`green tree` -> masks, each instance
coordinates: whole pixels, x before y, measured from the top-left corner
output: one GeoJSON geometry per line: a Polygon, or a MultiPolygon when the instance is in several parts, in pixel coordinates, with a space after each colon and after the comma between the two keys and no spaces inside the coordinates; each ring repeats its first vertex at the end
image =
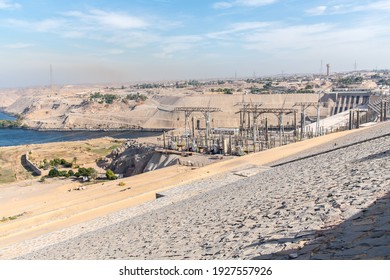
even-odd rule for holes
{"type": "Polygon", "coordinates": [[[265,83],[263,87],[264,89],[268,90],[272,88],[272,82],[270,81],[266,83],[265,83]]]}
{"type": "Polygon", "coordinates": [[[83,168],[79,168],[77,173],[74,175],[76,175],[78,172],[79,176],[83,176],[94,179],[97,177],[97,171],[93,168],[85,168],[81,167],[83,168]]]}
{"type": "Polygon", "coordinates": [[[59,176],[59,172],[56,168],[52,168],[49,172],[48,176],[51,177],[57,177],[59,176]]]}

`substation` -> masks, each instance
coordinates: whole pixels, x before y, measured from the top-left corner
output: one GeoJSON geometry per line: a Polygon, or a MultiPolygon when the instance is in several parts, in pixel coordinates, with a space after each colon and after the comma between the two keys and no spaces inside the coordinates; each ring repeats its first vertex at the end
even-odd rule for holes
{"type": "Polygon", "coordinates": [[[359,92],[344,92],[335,94],[333,106],[330,110],[334,116],[344,112],[343,120],[332,126],[326,126],[321,123],[327,119],[321,120],[320,114],[321,110],[329,110],[329,105],[325,102],[305,102],[297,102],[290,108],[265,108],[261,102],[240,102],[235,105],[237,109],[235,113],[239,120],[239,127],[214,127],[214,115],[223,111],[220,107],[176,107],[172,113],[176,113],[178,121],[184,117],[184,133],[165,132],[161,140],[164,151],[175,151],[183,154],[190,153],[198,153],[228,155],[239,156],[265,150],[310,138],[334,132],[350,129],[359,128],[362,124],[374,121],[385,121],[389,115],[389,107],[390,96],[383,96],[379,97],[366,92],[360,92],[361,96],[359,99],[359,92]],[[307,114],[309,107],[317,112],[317,116],[307,114]],[[311,122],[316,126],[310,125],[311,122]]]}

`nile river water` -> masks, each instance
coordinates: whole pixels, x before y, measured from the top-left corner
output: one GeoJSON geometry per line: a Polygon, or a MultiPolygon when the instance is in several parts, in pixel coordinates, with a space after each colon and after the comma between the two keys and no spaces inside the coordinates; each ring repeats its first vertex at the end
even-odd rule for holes
{"type": "MultiPolygon", "coordinates": [[[[104,137],[123,138],[127,139],[132,138],[144,137],[156,135],[159,133],[149,132],[125,131],[54,131],[39,131],[14,128],[5,128],[0,130],[0,146],[9,146],[44,143],[68,141],[73,141],[91,139],[104,137]]],[[[13,117],[2,112],[0,112],[0,120],[13,120],[13,117]]]]}

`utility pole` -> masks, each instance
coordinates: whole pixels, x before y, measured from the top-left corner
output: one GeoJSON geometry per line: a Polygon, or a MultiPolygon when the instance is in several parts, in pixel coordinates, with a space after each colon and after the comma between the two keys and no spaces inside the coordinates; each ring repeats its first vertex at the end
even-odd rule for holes
{"type": "Polygon", "coordinates": [[[383,108],[384,110],[384,106],[383,95],[382,98],[380,105],[380,121],[383,122],[384,120],[384,112],[383,108]]]}
{"type": "Polygon", "coordinates": [[[351,109],[349,112],[349,127],[348,125],[349,130],[352,130],[353,128],[353,112],[351,109]]]}
{"type": "Polygon", "coordinates": [[[206,122],[206,129],[205,133],[206,147],[209,148],[209,144],[208,142],[210,130],[210,113],[214,112],[218,112],[223,111],[219,108],[203,107],[176,107],[174,110],[177,112],[184,112],[185,118],[185,133],[187,149],[189,144],[188,140],[190,128],[188,126],[189,123],[189,118],[193,112],[200,112],[204,114],[206,122]]]}
{"type": "Polygon", "coordinates": [[[297,137],[298,136],[297,133],[297,113],[298,112],[294,111],[294,136],[297,137]]]}
{"type": "Polygon", "coordinates": [[[265,139],[267,147],[268,150],[269,147],[269,143],[267,142],[269,142],[268,127],[268,118],[266,118],[265,121],[265,139]]]}
{"type": "Polygon", "coordinates": [[[359,129],[360,127],[360,109],[357,109],[357,117],[356,128],[359,129]]]}
{"type": "MultiPolygon", "coordinates": [[[[321,104],[321,102],[317,101],[319,102],[296,102],[293,106],[293,107],[297,106],[301,106],[301,129],[300,136],[301,140],[303,139],[305,123],[305,110],[310,107],[312,106],[315,108],[317,108],[317,117],[319,113],[319,107],[321,104]]],[[[317,131],[319,131],[319,126],[318,128],[319,122],[319,118],[318,116],[317,127],[317,131]]]]}
{"type": "Polygon", "coordinates": [[[53,77],[52,64],[50,64],[50,88],[53,89],[53,77]]]}
{"type": "MultiPolygon", "coordinates": [[[[251,113],[252,114],[253,124],[253,141],[256,142],[257,126],[257,120],[260,115],[265,114],[273,114],[277,116],[279,121],[279,126],[280,140],[284,129],[283,126],[283,118],[284,114],[292,114],[290,113],[296,114],[296,109],[273,108],[260,108],[252,105],[251,107],[242,107],[239,112],[243,112],[244,111],[248,113],[249,117],[251,113]]],[[[266,133],[265,137],[267,142],[268,140],[268,120],[266,119],[265,127],[266,133]]]]}
{"type": "Polygon", "coordinates": [[[320,96],[321,92],[319,92],[318,95],[317,113],[316,131],[316,136],[319,136],[320,134],[320,96]]]}
{"type": "Polygon", "coordinates": [[[241,108],[239,112],[240,116],[240,130],[241,130],[240,134],[242,135],[242,131],[245,126],[245,119],[241,116],[245,116],[247,112],[248,114],[248,127],[246,128],[247,132],[247,137],[249,136],[250,132],[250,130],[252,130],[253,144],[254,152],[256,148],[257,135],[258,131],[257,125],[257,121],[259,116],[259,114],[257,114],[257,109],[261,107],[264,104],[261,102],[244,102],[244,101],[236,104],[235,106],[239,105],[241,108]],[[250,126],[251,118],[251,113],[252,115],[252,127],[250,126]]]}

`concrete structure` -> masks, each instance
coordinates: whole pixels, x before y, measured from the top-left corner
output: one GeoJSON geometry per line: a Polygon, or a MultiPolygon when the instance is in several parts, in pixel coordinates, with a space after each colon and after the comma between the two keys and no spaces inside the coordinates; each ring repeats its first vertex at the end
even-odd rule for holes
{"type": "Polygon", "coordinates": [[[340,91],[334,92],[332,93],[336,95],[336,103],[333,109],[333,111],[332,115],[334,115],[356,107],[362,105],[366,105],[369,103],[370,97],[373,93],[369,90],[362,90],[356,91],[352,90],[350,91],[344,90],[346,91],[340,91]]]}
{"type": "Polygon", "coordinates": [[[41,176],[42,174],[42,173],[39,168],[34,165],[28,158],[28,154],[23,154],[21,158],[21,162],[24,168],[29,171],[35,176],[41,176]]]}

